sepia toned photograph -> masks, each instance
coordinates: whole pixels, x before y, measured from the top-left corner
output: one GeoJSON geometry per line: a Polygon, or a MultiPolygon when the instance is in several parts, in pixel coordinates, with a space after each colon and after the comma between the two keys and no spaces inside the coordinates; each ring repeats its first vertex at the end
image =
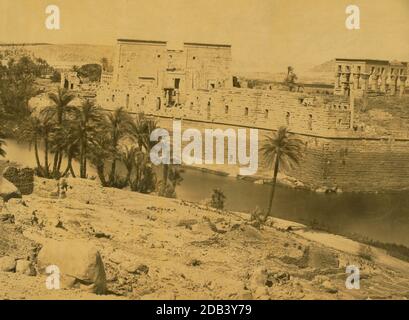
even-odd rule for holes
{"type": "Polygon", "coordinates": [[[174,315],[186,318],[200,315],[252,315],[252,300],[408,300],[409,288],[409,0],[253,0],[148,0],[0,0],[0,300],[99,300],[208,301],[199,309],[176,307],[159,302],[152,312],[157,316],[174,315]],[[222,307],[211,302],[225,300],[222,307]]]}

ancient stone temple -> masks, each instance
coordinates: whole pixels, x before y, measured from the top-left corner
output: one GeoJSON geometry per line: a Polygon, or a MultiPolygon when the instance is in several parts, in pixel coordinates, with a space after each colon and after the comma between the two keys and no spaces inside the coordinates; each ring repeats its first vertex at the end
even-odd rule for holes
{"type": "MultiPolygon", "coordinates": [[[[306,144],[301,167],[290,169],[287,173],[311,189],[362,191],[409,188],[409,123],[401,122],[399,114],[387,114],[386,120],[372,121],[370,112],[360,112],[366,108],[370,109],[375,104],[387,107],[387,103],[400,104],[407,103],[404,96],[408,68],[407,63],[371,60],[336,59],[335,94],[315,92],[291,92],[286,86],[274,85],[267,89],[254,89],[233,87],[233,76],[231,72],[231,45],[184,43],[180,48],[169,48],[166,41],[126,40],[120,39],[117,43],[113,73],[103,73],[96,100],[97,104],[110,111],[123,106],[130,114],[144,113],[157,119],[160,126],[171,131],[173,119],[181,119],[183,128],[195,128],[202,131],[207,129],[258,128],[261,147],[265,135],[270,135],[281,126],[285,126],[306,144]]],[[[271,172],[264,166],[260,154],[259,175],[271,172]]]]}
{"type": "Polygon", "coordinates": [[[339,95],[349,95],[353,89],[355,96],[361,96],[365,94],[383,95],[403,95],[405,91],[408,74],[408,66],[407,62],[389,61],[382,60],[350,59],[336,59],[335,82],[334,94],[339,95]]]}
{"type": "Polygon", "coordinates": [[[61,73],[61,80],[60,87],[65,89],[72,90],[77,90],[79,89],[81,84],[81,80],[79,77],[77,72],[71,71],[66,71],[61,73]]]}
{"type": "Polygon", "coordinates": [[[273,87],[269,90],[257,90],[233,87],[233,76],[231,70],[231,45],[186,43],[180,49],[169,49],[165,41],[126,40],[120,39],[117,43],[113,74],[103,73],[97,97],[97,103],[107,109],[122,107],[133,113],[141,112],[158,116],[179,118],[217,123],[249,126],[273,130],[281,126],[288,126],[296,132],[310,133],[315,132],[331,132],[335,134],[340,130],[349,130],[351,120],[348,99],[341,97],[334,99],[313,96],[300,92],[291,92],[286,88],[273,87]]]}
{"type": "Polygon", "coordinates": [[[205,89],[223,88],[232,86],[231,68],[231,47],[227,45],[192,43],[184,43],[182,48],[174,49],[167,48],[167,42],[161,41],[129,40],[120,39],[117,43],[116,54],[113,77],[113,84],[120,86],[130,86],[140,84],[144,84],[158,88],[164,91],[167,103],[177,103],[177,98],[181,95],[193,90],[205,89]]]}

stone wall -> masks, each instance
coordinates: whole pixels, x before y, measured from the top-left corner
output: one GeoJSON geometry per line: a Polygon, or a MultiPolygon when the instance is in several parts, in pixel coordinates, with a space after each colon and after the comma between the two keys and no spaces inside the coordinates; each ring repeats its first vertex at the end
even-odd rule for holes
{"type": "Polygon", "coordinates": [[[348,103],[340,98],[321,96],[316,96],[304,93],[297,93],[280,90],[229,89],[209,90],[195,90],[177,97],[178,104],[170,108],[164,104],[165,99],[161,91],[146,85],[140,85],[131,87],[123,87],[114,89],[109,86],[101,86],[97,98],[97,103],[105,109],[113,110],[121,106],[130,112],[137,113],[142,112],[156,116],[171,117],[235,125],[248,126],[274,130],[282,126],[288,126],[292,132],[307,134],[314,134],[330,136],[338,136],[342,134],[349,134],[351,111],[348,103]],[[110,98],[111,93],[115,94],[115,99],[110,98]]]}
{"type": "MultiPolygon", "coordinates": [[[[340,189],[344,191],[364,191],[368,192],[409,189],[409,139],[392,140],[382,139],[338,138],[325,138],[317,136],[307,136],[296,133],[296,137],[302,140],[304,144],[303,156],[298,167],[283,172],[302,182],[309,188],[313,190],[324,187],[326,189],[340,189]]],[[[205,129],[214,129],[218,128],[225,130],[229,128],[238,129],[238,126],[223,125],[215,123],[207,123],[202,121],[182,120],[182,129],[193,128],[199,129],[203,134],[205,129]]],[[[259,170],[256,175],[260,176],[271,175],[271,169],[266,167],[261,152],[259,152],[259,170]]],[[[172,132],[173,118],[159,118],[159,126],[172,132]]],[[[273,130],[259,129],[259,148],[265,140],[265,136],[273,134],[273,130]]],[[[227,163],[227,143],[225,143],[225,163],[227,163]]]]}
{"type": "Polygon", "coordinates": [[[347,191],[371,191],[394,190],[409,189],[409,140],[367,139],[340,139],[304,138],[308,144],[306,148],[305,157],[305,161],[302,161],[302,168],[293,172],[300,180],[316,186],[324,186],[330,188],[338,187],[347,191]]]}

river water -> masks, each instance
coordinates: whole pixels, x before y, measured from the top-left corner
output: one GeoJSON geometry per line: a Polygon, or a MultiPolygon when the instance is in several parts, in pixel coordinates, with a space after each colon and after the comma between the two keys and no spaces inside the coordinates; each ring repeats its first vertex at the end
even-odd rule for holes
{"type": "MultiPolygon", "coordinates": [[[[331,232],[348,235],[355,234],[372,240],[409,246],[409,192],[371,194],[365,193],[319,194],[305,190],[297,190],[282,186],[278,186],[275,196],[273,208],[273,216],[281,218],[316,226],[321,226],[331,232]]],[[[213,189],[220,188],[226,196],[226,209],[250,212],[257,206],[266,209],[271,186],[267,185],[260,185],[247,181],[239,180],[229,177],[220,176],[191,169],[186,169],[183,175],[184,180],[177,190],[178,198],[195,202],[199,202],[210,197],[213,189]]],[[[29,150],[28,146],[8,140],[5,148],[7,152],[7,159],[29,166],[35,166],[34,150],[29,150]]],[[[74,166],[78,173],[78,168],[74,166]]]]}

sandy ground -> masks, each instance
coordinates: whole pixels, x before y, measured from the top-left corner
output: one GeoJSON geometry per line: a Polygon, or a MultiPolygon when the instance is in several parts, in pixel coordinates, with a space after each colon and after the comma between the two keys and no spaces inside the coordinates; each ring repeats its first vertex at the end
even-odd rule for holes
{"type": "Polygon", "coordinates": [[[404,299],[409,298],[409,264],[391,257],[381,250],[371,249],[369,256],[360,254],[363,245],[345,238],[309,230],[305,226],[273,218],[260,230],[252,226],[246,214],[213,210],[193,203],[102,187],[94,180],[68,179],[70,188],[66,199],[53,199],[49,194],[56,188],[56,182],[36,178],[35,193],[21,200],[13,199],[2,210],[2,214],[9,213],[15,216],[15,224],[0,222],[0,255],[27,255],[35,247],[45,243],[49,240],[82,239],[94,245],[100,252],[106,269],[109,294],[100,296],[76,290],[46,290],[44,275],[31,276],[0,272],[0,299],[404,299]],[[348,276],[345,271],[346,265],[358,265],[361,273],[360,289],[348,290],[344,284],[348,276]],[[132,271],[134,265],[143,265],[149,268],[147,273],[137,274],[132,271]],[[38,224],[32,224],[33,211],[38,219],[38,224]]]}

